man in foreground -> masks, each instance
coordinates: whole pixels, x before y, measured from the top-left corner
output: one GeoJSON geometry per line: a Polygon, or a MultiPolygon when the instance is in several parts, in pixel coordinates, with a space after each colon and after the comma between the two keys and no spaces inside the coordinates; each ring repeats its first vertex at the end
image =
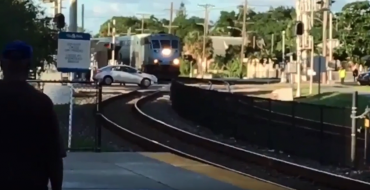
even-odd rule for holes
{"type": "Polygon", "coordinates": [[[30,189],[45,190],[47,189],[49,179],[53,190],[61,190],[63,177],[63,162],[62,158],[66,156],[59,132],[58,120],[53,109],[53,104],[49,97],[34,88],[26,81],[31,64],[32,52],[32,48],[23,42],[18,41],[8,44],[3,50],[1,56],[1,67],[4,75],[4,79],[0,81],[0,168],[0,187],[3,189],[30,189]]]}

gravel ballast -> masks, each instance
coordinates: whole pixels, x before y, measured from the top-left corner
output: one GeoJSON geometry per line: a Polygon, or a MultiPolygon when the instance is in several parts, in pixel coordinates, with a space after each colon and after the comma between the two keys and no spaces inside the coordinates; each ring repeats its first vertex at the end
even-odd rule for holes
{"type": "Polygon", "coordinates": [[[146,103],[142,108],[143,111],[157,119],[167,123],[173,126],[201,136],[215,140],[238,147],[250,151],[262,154],[268,156],[280,159],[302,165],[321,170],[340,175],[357,179],[368,182],[370,182],[370,171],[355,171],[348,168],[342,168],[334,166],[324,166],[314,161],[292,156],[278,150],[270,150],[262,147],[254,146],[246,142],[240,141],[232,137],[227,137],[220,134],[215,134],[209,129],[205,127],[200,126],[193,122],[186,120],[178,115],[171,107],[171,102],[168,95],[163,95],[165,96],[160,97],[155,100],[146,103]]]}

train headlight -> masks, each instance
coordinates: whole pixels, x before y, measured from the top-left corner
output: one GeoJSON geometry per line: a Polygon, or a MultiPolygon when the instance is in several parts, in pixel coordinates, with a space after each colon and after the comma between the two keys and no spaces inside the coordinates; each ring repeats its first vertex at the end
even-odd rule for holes
{"type": "Polygon", "coordinates": [[[173,60],[173,62],[176,66],[177,65],[180,63],[179,58],[178,60],[177,58],[173,60]]]}
{"type": "Polygon", "coordinates": [[[158,63],[158,59],[154,59],[154,61],[153,61],[155,64],[158,63]]]}
{"type": "Polygon", "coordinates": [[[166,49],[168,48],[164,49],[163,49],[161,53],[163,54],[161,55],[166,55],[166,56],[171,54],[171,49],[166,49]]]}

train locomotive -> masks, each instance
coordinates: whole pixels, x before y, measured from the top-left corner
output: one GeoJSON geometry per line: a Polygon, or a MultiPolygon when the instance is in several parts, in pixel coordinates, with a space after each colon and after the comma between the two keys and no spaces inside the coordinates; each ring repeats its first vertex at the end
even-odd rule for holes
{"type": "Polygon", "coordinates": [[[117,43],[119,43],[120,48],[118,58],[119,62],[141,69],[141,71],[157,76],[160,79],[170,79],[176,77],[180,74],[179,68],[180,66],[181,46],[182,48],[180,38],[174,35],[170,34],[162,33],[156,34],[140,34],[129,36],[117,37],[117,43]]]}

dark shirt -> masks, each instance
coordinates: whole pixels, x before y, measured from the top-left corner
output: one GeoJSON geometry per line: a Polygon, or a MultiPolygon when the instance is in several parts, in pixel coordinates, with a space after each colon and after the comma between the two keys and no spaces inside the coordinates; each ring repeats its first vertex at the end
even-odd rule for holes
{"type": "Polygon", "coordinates": [[[356,69],[354,70],[353,71],[353,76],[356,77],[358,76],[358,70],[356,69]]]}
{"type": "Polygon", "coordinates": [[[53,108],[53,104],[49,97],[34,88],[26,82],[6,81],[0,81],[0,153],[0,187],[10,187],[6,189],[20,189],[25,187],[28,189],[32,188],[43,189],[47,187],[48,181],[48,172],[47,167],[49,162],[66,156],[66,154],[59,131],[58,120],[53,108]]]}

